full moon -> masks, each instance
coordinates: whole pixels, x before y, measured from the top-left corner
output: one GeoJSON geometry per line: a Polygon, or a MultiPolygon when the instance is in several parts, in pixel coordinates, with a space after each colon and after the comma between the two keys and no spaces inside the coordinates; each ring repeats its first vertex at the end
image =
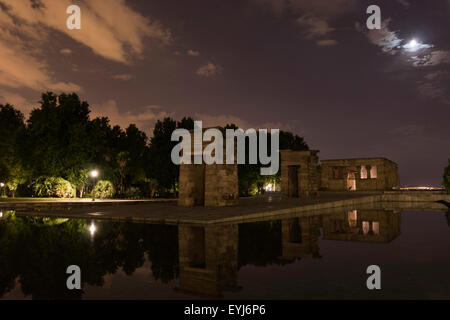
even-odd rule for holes
{"type": "Polygon", "coordinates": [[[409,42],[409,46],[412,48],[416,47],[418,43],[415,39],[413,39],[409,42]]]}

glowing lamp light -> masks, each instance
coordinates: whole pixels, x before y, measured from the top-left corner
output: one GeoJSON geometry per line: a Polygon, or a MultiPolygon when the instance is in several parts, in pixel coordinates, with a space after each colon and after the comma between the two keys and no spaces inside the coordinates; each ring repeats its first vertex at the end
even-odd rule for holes
{"type": "Polygon", "coordinates": [[[94,170],[90,172],[90,176],[93,178],[97,178],[99,174],[100,173],[96,170],[94,170]]]}
{"type": "Polygon", "coordinates": [[[266,185],[265,190],[265,191],[269,192],[273,191],[273,185],[270,183],[266,185]]]}
{"type": "Polygon", "coordinates": [[[89,226],[89,231],[91,235],[92,237],[96,231],[96,227],[93,222],[92,224],[91,222],[90,228],[89,226]]]}
{"type": "Polygon", "coordinates": [[[6,185],[4,183],[0,183],[0,187],[2,188],[6,185]]]}
{"type": "Polygon", "coordinates": [[[4,217],[3,216],[3,212],[1,210],[0,212],[0,218],[4,217]]]}

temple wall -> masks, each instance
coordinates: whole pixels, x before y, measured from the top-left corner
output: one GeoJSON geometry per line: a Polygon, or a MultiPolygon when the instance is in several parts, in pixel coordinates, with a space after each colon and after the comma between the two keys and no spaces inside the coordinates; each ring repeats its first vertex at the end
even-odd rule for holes
{"type": "MultiPolygon", "coordinates": [[[[181,164],[179,176],[179,190],[178,205],[183,206],[190,206],[201,205],[214,207],[215,206],[228,206],[237,205],[239,200],[238,185],[238,166],[236,162],[236,143],[235,146],[235,164],[225,164],[226,158],[226,145],[224,145],[223,156],[223,164],[181,164]]],[[[191,147],[194,151],[194,142],[193,133],[191,130],[191,147]]],[[[211,143],[203,141],[203,149],[211,143]]],[[[192,156],[192,163],[194,163],[194,156],[192,156]]]]}
{"type": "Polygon", "coordinates": [[[292,197],[308,197],[317,195],[319,187],[319,173],[317,168],[318,164],[318,159],[317,155],[318,151],[314,150],[306,151],[280,150],[281,156],[281,191],[285,196],[292,197]]]}
{"type": "Polygon", "coordinates": [[[354,188],[348,188],[352,184],[348,181],[350,176],[351,181],[354,176],[356,191],[373,191],[392,190],[392,188],[399,186],[398,169],[396,164],[389,160],[382,158],[371,158],[367,159],[354,159],[332,160],[322,160],[321,186],[321,190],[338,191],[355,191],[354,188]]]}

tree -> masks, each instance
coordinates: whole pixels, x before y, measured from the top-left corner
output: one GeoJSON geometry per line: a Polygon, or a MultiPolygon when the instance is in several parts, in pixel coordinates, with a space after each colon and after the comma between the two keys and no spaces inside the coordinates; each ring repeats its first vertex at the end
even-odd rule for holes
{"type": "Polygon", "coordinates": [[[177,142],[170,141],[172,134],[175,129],[180,128],[192,130],[194,126],[194,121],[190,118],[183,118],[179,123],[168,117],[162,121],[158,121],[155,126],[151,140],[148,156],[149,165],[147,174],[149,177],[157,180],[159,186],[162,187],[168,191],[176,192],[180,167],[172,163],[171,156],[171,151],[177,142]]]}
{"type": "Polygon", "coordinates": [[[13,198],[19,184],[24,182],[26,178],[26,172],[22,164],[18,151],[18,147],[21,143],[20,138],[25,129],[24,118],[23,114],[12,106],[8,104],[4,105],[0,105],[0,182],[5,183],[8,188],[12,193],[13,198]]]}
{"type": "Polygon", "coordinates": [[[450,191],[450,158],[448,161],[448,166],[444,169],[443,180],[442,185],[446,188],[447,192],[450,191]]]}
{"type": "Polygon", "coordinates": [[[90,111],[88,103],[84,101],[82,102],[75,93],[57,95],[50,92],[43,94],[40,107],[33,110],[28,121],[29,156],[27,158],[30,165],[34,170],[34,177],[39,175],[67,177],[74,169],[79,170],[84,169],[86,164],[91,162],[90,152],[91,148],[88,132],[89,115],[90,111]]]}
{"type": "Polygon", "coordinates": [[[127,151],[129,159],[126,165],[126,180],[125,180],[127,187],[133,185],[138,185],[141,183],[145,183],[146,177],[145,167],[146,165],[145,161],[145,157],[147,153],[148,145],[148,139],[145,133],[141,131],[132,123],[125,131],[125,150],[127,151]]]}
{"type": "Polygon", "coordinates": [[[126,174],[126,169],[127,165],[130,160],[129,153],[124,151],[121,151],[117,156],[116,161],[117,159],[118,168],[119,184],[118,182],[119,189],[119,193],[123,193],[124,191],[124,182],[126,174]]]}
{"type": "Polygon", "coordinates": [[[68,181],[74,185],[76,189],[75,192],[75,197],[77,192],[78,190],[79,197],[82,198],[84,193],[85,188],[88,184],[89,176],[88,170],[86,169],[80,169],[70,168],[72,169],[68,169],[68,172],[67,177],[68,181]]]}
{"type": "MultiPolygon", "coordinates": [[[[259,173],[262,166],[262,163],[253,164],[249,164],[249,142],[247,138],[245,147],[246,153],[246,164],[238,164],[238,172],[239,194],[241,196],[250,196],[255,194],[264,192],[264,186],[268,183],[275,181],[278,183],[281,179],[281,174],[280,169],[275,176],[263,176],[259,173]]],[[[308,150],[309,148],[303,138],[290,132],[280,131],[280,144],[279,146],[280,150],[289,149],[298,151],[303,150],[308,150]]],[[[235,130],[239,127],[234,124],[227,124],[224,129],[231,129],[235,130]]],[[[267,145],[267,150],[270,150],[271,136],[268,134],[267,145]]],[[[281,165],[281,160],[278,161],[281,165]]],[[[259,140],[259,134],[258,136],[258,142],[259,140]]]]}

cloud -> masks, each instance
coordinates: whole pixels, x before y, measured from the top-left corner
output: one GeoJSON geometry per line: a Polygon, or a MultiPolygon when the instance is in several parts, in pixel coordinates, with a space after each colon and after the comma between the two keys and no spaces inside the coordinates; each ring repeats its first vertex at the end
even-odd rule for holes
{"type": "Polygon", "coordinates": [[[395,128],[389,131],[388,133],[395,135],[404,136],[418,136],[423,135],[424,131],[424,127],[423,126],[415,125],[411,124],[413,125],[407,125],[395,128]]]}
{"type": "Polygon", "coordinates": [[[307,14],[302,16],[296,20],[297,25],[302,29],[301,32],[303,38],[308,39],[314,39],[325,36],[334,30],[333,28],[330,28],[327,21],[321,18],[316,17],[310,14],[307,14]]]}
{"type": "Polygon", "coordinates": [[[370,42],[380,47],[384,53],[395,54],[402,41],[397,35],[397,33],[389,30],[389,24],[391,20],[387,19],[383,21],[382,20],[381,29],[377,30],[378,29],[371,30],[366,34],[370,42]]]}
{"type": "MultiPolygon", "coordinates": [[[[70,0],[0,0],[0,88],[7,88],[11,89],[24,88],[36,91],[49,91],[81,92],[82,88],[76,83],[60,81],[56,80],[51,68],[51,64],[46,61],[46,51],[55,33],[63,34],[69,38],[88,47],[96,54],[106,59],[126,64],[131,64],[134,58],[139,58],[143,55],[145,38],[152,38],[165,45],[172,43],[171,32],[157,22],[152,21],[133,10],[127,5],[125,0],[106,1],[100,0],[80,0],[76,2],[81,7],[81,30],[69,30],[66,26],[66,21],[69,16],[66,12],[67,7],[74,2],[70,0]]],[[[59,50],[61,55],[70,55],[72,50],[66,47],[59,50]]],[[[125,80],[130,78],[126,75],[118,75],[118,79],[125,80]]]]}
{"type": "Polygon", "coordinates": [[[410,7],[410,3],[406,0],[396,0],[396,2],[400,4],[407,9],[410,7]]]}
{"type": "Polygon", "coordinates": [[[440,50],[434,50],[436,51],[427,52],[423,54],[411,57],[412,62],[414,66],[419,67],[436,66],[442,64],[449,64],[450,62],[450,51],[440,50]]]}
{"type": "Polygon", "coordinates": [[[60,51],[61,54],[66,55],[71,55],[72,51],[70,49],[66,48],[62,49],[60,51]]]}
{"type": "MultiPolygon", "coordinates": [[[[402,59],[407,63],[407,70],[414,66],[423,78],[417,81],[418,85],[417,90],[422,97],[435,99],[446,104],[450,104],[450,100],[448,90],[448,84],[450,80],[449,72],[445,70],[437,70],[438,67],[441,68],[445,65],[450,63],[450,50],[434,50],[434,45],[423,43],[417,40],[413,40],[406,42],[398,36],[397,32],[389,30],[390,18],[382,22],[382,28],[379,30],[372,30],[366,33],[370,42],[380,47],[383,52],[387,54],[396,55],[402,59]]],[[[356,30],[364,32],[359,24],[355,24],[356,30]]]]}
{"type": "Polygon", "coordinates": [[[134,112],[129,111],[125,112],[120,111],[116,101],[112,99],[100,104],[95,104],[91,106],[91,119],[98,117],[109,117],[111,125],[118,125],[124,129],[133,123],[140,129],[148,132],[149,130],[153,128],[155,122],[166,117],[173,116],[173,113],[170,113],[163,110],[162,107],[153,105],[145,107],[142,111],[134,112]]]}
{"type": "Polygon", "coordinates": [[[113,79],[125,81],[128,81],[134,78],[134,76],[130,74],[115,74],[117,75],[113,75],[113,79]]]}
{"type": "MultiPolygon", "coordinates": [[[[23,87],[32,89],[38,91],[51,90],[60,91],[81,91],[81,87],[73,83],[67,82],[59,82],[54,80],[47,64],[43,61],[36,58],[32,51],[27,50],[28,44],[18,39],[15,41],[10,41],[10,35],[0,24],[0,85],[6,87],[15,88],[19,88],[23,87]]],[[[1,21],[1,13],[0,18],[1,21]]]]}
{"type": "Polygon", "coordinates": [[[280,15],[287,12],[302,13],[310,13],[321,16],[334,17],[354,10],[357,5],[357,0],[332,0],[334,1],[326,0],[253,0],[254,3],[262,7],[270,10],[277,15],[280,15]]]}
{"type": "Polygon", "coordinates": [[[297,129],[290,125],[278,122],[265,122],[259,123],[246,120],[237,116],[232,115],[228,115],[222,114],[216,115],[201,113],[195,113],[194,116],[194,120],[202,121],[203,128],[222,126],[223,127],[228,124],[234,124],[240,128],[244,130],[251,128],[256,129],[266,129],[270,130],[273,129],[277,129],[294,132],[297,129]]]}
{"type": "Polygon", "coordinates": [[[214,63],[210,62],[205,65],[198,68],[196,72],[197,75],[208,77],[216,76],[222,72],[222,67],[214,63]]]}
{"type": "Polygon", "coordinates": [[[426,74],[423,81],[419,81],[419,85],[418,90],[421,96],[428,98],[436,99],[445,104],[450,105],[450,97],[448,91],[448,84],[450,81],[450,71],[444,70],[438,70],[433,72],[426,74]]]}
{"type": "MultiPolygon", "coordinates": [[[[256,5],[269,11],[278,16],[286,15],[288,17],[296,16],[296,25],[301,28],[301,35],[303,39],[316,40],[322,37],[326,37],[330,33],[336,29],[329,25],[339,17],[353,11],[357,8],[357,0],[272,0],[252,0],[256,5]]],[[[336,45],[338,41],[327,38],[315,42],[319,46],[327,46],[336,45]]]]}
{"type": "MultiPolygon", "coordinates": [[[[166,44],[172,41],[171,33],[157,22],[153,22],[127,6],[125,0],[108,1],[100,0],[81,0],[77,3],[81,9],[81,30],[69,30],[66,26],[66,21],[69,16],[66,12],[66,8],[74,2],[70,0],[44,0],[34,1],[0,0],[0,4],[7,9],[3,10],[9,18],[14,20],[15,27],[34,37],[39,37],[38,32],[58,31],[90,48],[97,54],[107,59],[128,64],[133,56],[140,56],[143,52],[143,39],[147,37],[156,39],[166,44]]],[[[6,23],[0,22],[3,27],[6,23]]],[[[7,24],[12,25],[8,20],[7,24]]]]}
{"type": "Polygon", "coordinates": [[[7,103],[12,105],[19,110],[26,116],[36,107],[37,107],[38,103],[34,103],[21,95],[14,92],[2,89],[0,89],[0,104],[7,104],[7,103]]]}
{"type": "Polygon", "coordinates": [[[327,39],[323,40],[320,40],[316,41],[316,44],[319,46],[333,46],[338,44],[339,43],[335,40],[331,39],[327,39]]]}
{"type": "Polygon", "coordinates": [[[187,53],[187,55],[192,56],[198,56],[200,55],[199,51],[192,50],[188,50],[187,53]]]}

